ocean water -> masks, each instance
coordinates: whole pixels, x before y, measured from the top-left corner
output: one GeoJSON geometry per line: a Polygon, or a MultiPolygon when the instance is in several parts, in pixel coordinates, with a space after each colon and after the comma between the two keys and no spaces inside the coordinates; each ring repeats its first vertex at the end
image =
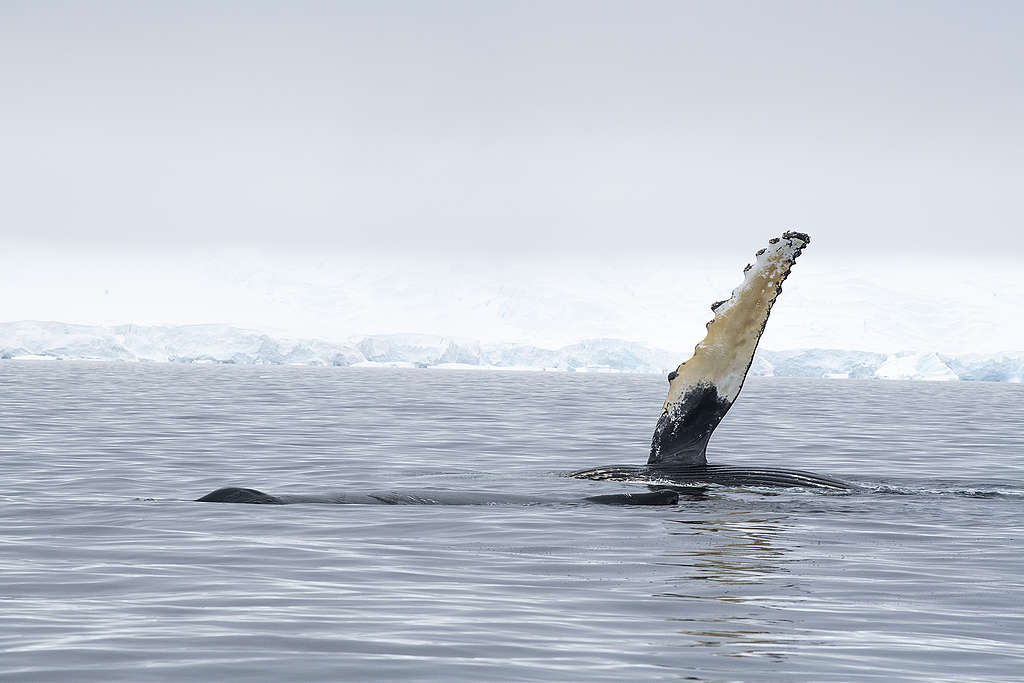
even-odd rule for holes
{"type": "Polygon", "coordinates": [[[583,496],[643,489],[636,485],[564,479],[559,472],[614,463],[643,463],[667,383],[657,376],[2,361],[0,370],[0,678],[25,681],[300,680],[895,680],[1019,680],[1024,658],[1024,385],[753,378],[711,442],[710,460],[807,469],[858,483],[858,492],[717,490],[670,507],[609,507],[580,502],[583,496]],[[527,495],[530,504],[415,506],[309,504],[273,506],[198,503],[191,500],[226,484],[278,493],[423,489],[527,495]]]}

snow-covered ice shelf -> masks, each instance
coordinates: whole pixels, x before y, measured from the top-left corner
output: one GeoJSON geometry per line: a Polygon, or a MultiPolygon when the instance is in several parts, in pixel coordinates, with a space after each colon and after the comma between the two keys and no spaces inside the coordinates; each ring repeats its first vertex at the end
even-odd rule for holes
{"type": "MultiPolygon", "coordinates": [[[[470,339],[421,334],[357,335],[341,341],[285,338],[226,325],[139,326],[135,325],[99,326],[33,321],[0,323],[0,359],[90,360],[244,364],[411,367],[465,369],[549,370],[577,372],[638,372],[667,373],[688,357],[690,352],[655,349],[641,343],[612,339],[591,339],[554,349],[514,343],[483,343],[470,339]]],[[[1021,382],[1024,377],[1024,352],[954,355],[931,352],[904,352],[884,353],[831,349],[806,349],[779,351],[760,349],[751,368],[750,376],[857,378],[1021,382]]]]}

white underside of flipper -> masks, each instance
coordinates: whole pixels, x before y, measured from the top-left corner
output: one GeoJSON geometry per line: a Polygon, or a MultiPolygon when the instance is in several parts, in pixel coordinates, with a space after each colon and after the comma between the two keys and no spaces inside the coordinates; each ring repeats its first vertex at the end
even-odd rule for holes
{"type": "Polygon", "coordinates": [[[739,394],[773,305],[796,259],[809,242],[808,235],[788,231],[782,237],[770,240],[769,245],[757,253],[755,262],[745,268],[744,279],[728,299],[712,306],[715,316],[707,325],[707,335],[695,348],[694,355],[669,375],[669,389],[652,443],[649,464],[673,462],[702,465],[705,461],[704,450],[712,432],[739,394]]]}

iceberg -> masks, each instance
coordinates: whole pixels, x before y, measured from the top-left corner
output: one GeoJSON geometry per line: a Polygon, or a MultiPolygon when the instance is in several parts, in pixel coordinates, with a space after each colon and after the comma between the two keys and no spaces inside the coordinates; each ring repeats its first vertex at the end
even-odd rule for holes
{"type": "Polygon", "coordinates": [[[757,376],[775,376],[849,378],[872,378],[886,360],[886,354],[860,351],[850,351],[830,349],[800,349],[785,351],[760,350],[756,356],[750,374],[757,376]]]}
{"type": "Polygon", "coordinates": [[[128,325],[108,326],[79,325],[55,322],[22,321],[10,323],[0,323],[0,358],[21,358],[32,356],[62,360],[92,360],[197,363],[348,365],[366,359],[348,344],[334,344],[317,340],[276,339],[264,333],[221,325],[145,326],[128,325]]]}
{"type": "Polygon", "coordinates": [[[961,380],[972,381],[1006,382],[1021,383],[1024,379],[1024,353],[998,353],[996,354],[970,354],[952,357],[943,357],[944,362],[961,380]]]}
{"type": "MultiPolygon", "coordinates": [[[[0,359],[94,360],[128,362],[208,363],[260,365],[309,365],[351,367],[392,367],[472,370],[485,369],[584,372],[669,373],[691,352],[659,349],[638,342],[609,338],[588,339],[553,349],[518,343],[482,343],[473,339],[424,334],[385,334],[354,336],[342,341],[279,337],[259,331],[218,324],[154,326],[126,325],[106,326],[30,321],[0,323],[0,359]]],[[[854,350],[816,348],[784,350],[758,350],[750,370],[750,376],[953,381],[1024,382],[1024,352],[954,355],[931,352],[880,353],[854,350]]]]}
{"type": "Polygon", "coordinates": [[[936,353],[902,353],[889,356],[881,366],[875,371],[875,376],[882,379],[904,379],[934,381],[954,381],[960,379],[936,353]]]}
{"type": "Polygon", "coordinates": [[[472,340],[457,341],[451,338],[421,334],[393,334],[389,335],[375,335],[362,338],[354,345],[367,361],[384,364],[397,362],[410,363],[415,366],[424,367],[440,364],[454,363],[470,365],[481,365],[481,354],[479,344],[472,340]]]}

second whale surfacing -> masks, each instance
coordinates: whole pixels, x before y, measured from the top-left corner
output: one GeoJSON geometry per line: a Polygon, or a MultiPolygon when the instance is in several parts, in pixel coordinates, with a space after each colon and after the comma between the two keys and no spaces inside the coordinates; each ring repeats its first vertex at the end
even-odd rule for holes
{"type": "MultiPolygon", "coordinates": [[[[706,452],[709,439],[739,395],[772,308],[796,260],[810,242],[807,233],[787,232],[756,253],[755,262],[744,269],[744,279],[728,299],[712,304],[714,317],[707,325],[707,333],[690,358],[668,375],[669,390],[653,434],[649,458],[646,465],[613,465],[565,473],[570,478],[649,484],[651,492],[600,495],[582,499],[586,502],[615,505],[675,505],[681,492],[695,494],[709,487],[793,487],[847,491],[854,486],[829,477],[796,470],[761,467],[737,467],[707,463],[706,452]]],[[[342,493],[327,495],[273,495],[249,488],[228,487],[216,490],[197,500],[207,502],[274,504],[305,503],[424,505],[521,504],[545,502],[523,496],[466,492],[414,492],[342,493]]]]}
{"type": "Polygon", "coordinates": [[[693,356],[668,375],[669,390],[653,435],[647,466],[614,465],[567,473],[568,477],[584,479],[657,483],[685,487],[725,486],[734,487],[799,487],[840,490],[852,489],[851,485],[835,479],[797,470],[707,464],[706,452],[709,439],[740,393],[771,310],[796,260],[811,240],[806,233],[786,232],[781,237],[769,240],[769,246],[757,252],[755,262],[744,269],[744,279],[728,299],[712,304],[714,317],[707,325],[707,335],[695,348],[693,356]]]}

